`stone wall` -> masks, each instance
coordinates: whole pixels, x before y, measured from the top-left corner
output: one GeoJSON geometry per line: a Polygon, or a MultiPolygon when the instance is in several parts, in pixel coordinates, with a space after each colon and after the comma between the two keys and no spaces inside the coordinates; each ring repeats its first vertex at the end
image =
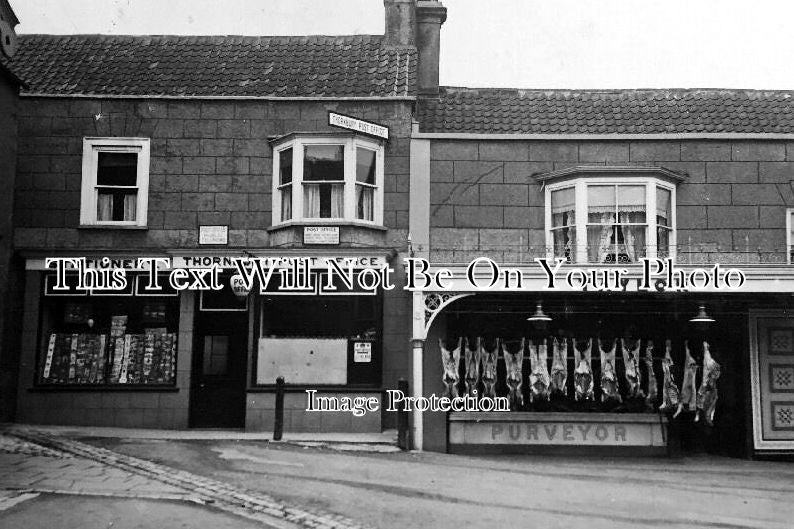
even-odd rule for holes
{"type": "Polygon", "coordinates": [[[186,248],[196,246],[198,225],[229,225],[230,247],[268,247],[268,228],[271,224],[272,153],[267,139],[293,131],[340,131],[327,126],[327,111],[332,110],[373,120],[390,127],[391,138],[385,150],[384,225],[391,229],[386,238],[389,244],[406,241],[408,209],[410,106],[403,102],[309,102],[117,100],[22,98],[20,108],[19,180],[16,189],[16,245],[20,248],[186,248]],[[144,231],[93,229],[79,229],[80,192],[83,138],[94,136],[143,137],[151,139],[148,229],[144,231]]]}
{"type": "Polygon", "coordinates": [[[0,422],[12,420],[14,415],[16,364],[18,360],[15,333],[17,314],[19,307],[15,284],[17,277],[12,262],[13,223],[12,219],[14,188],[16,170],[18,86],[0,71],[0,176],[0,253],[0,422]]]}
{"type": "Polygon", "coordinates": [[[794,206],[794,143],[762,140],[744,141],[689,140],[661,141],[491,141],[433,140],[431,147],[431,259],[436,262],[466,262],[476,255],[490,255],[503,262],[526,262],[542,254],[545,245],[544,198],[541,188],[531,177],[534,173],[556,170],[575,165],[653,165],[684,172],[689,176],[677,189],[678,244],[681,252],[718,252],[728,260],[785,261],[786,232],[785,209],[794,206]]]}

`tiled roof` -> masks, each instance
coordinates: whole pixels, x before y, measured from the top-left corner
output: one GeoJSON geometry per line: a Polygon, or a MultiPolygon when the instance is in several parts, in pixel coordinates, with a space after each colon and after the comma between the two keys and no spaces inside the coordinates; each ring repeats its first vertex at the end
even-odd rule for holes
{"type": "Polygon", "coordinates": [[[665,133],[794,133],[794,91],[723,90],[717,89],[569,90],[537,90],[442,88],[439,98],[422,100],[419,105],[420,131],[428,132],[574,134],[665,133]]]}
{"type": "Polygon", "coordinates": [[[224,36],[174,36],[20,35],[19,50],[8,66],[30,87],[23,93],[69,95],[185,96],[378,97],[414,96],[416,80],[416,48],[385,47],[382,36],[361,35],[350,36],[252,37],[224,36]]]}

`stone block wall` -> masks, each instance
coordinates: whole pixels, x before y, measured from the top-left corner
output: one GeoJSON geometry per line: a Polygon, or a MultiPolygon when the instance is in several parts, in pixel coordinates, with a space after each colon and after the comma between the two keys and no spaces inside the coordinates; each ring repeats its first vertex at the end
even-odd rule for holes
{"type": "MultiPolygon", "coordinates": [[[[376,433],[381,431],[381,411],[367,413],[359,418],[349,412],[307,411],[307,396],[304,391],[285,393],[284,404],[284,432],[337,432],[376,433]]],[[[275,395],[271,393],[247,393],[246,431],[273,431],[275,418],[275,395]]],[[[354,399],[358,397],[376,397],[380,400],[380,393],[363,392],[351,393],[347,392],[337,393],[330,391],[318,391],[317,396],[338,398],[347,397],[354,399]]]]}
{"type": "Polygon", "coordinates": [[[403,102],[324,102],[123,100],[23,98],[19,106],[19,175],[14,213],[18,222],[14,240],[18,248],[187,248],[197,246],[197,228],[204,224],[229,224],[229,247],[265,247],[269,245],[267,229],[271,224],[272,153],[267,139],[294,131],[340,131],[327,125],[327,111],[332,110],[376,121],[390,127],[391,138],[386,146],[384,194],[384,225],[392,230],[385,240],[404,244],[408,221],[410,105],[403,102]],[[148,226],[146,231],[95,229],[78,229],[83,138],[93,136],[142,137],[151,138],[148,226]]]}
{"type": "Polygon", "coordinates": [[[12,264],[13,219],[12,219],[14,187],[16,171],[18,90],[16,82],[10,80],[4,72],[0,71],[0,174],[2,178],[0,182],[0,422],[13,420],[14,414],[18,350],[16,337],[14,331],[17,327],[19,307],[16,283],[18,276],[12,264]]]}
{"type": "Polygon", "coordinates": [[[687,173],[687,179],[677,187],[677,227],[679,255],[710,252],[714,260],[718,254],[726,260],[757,262],[786,262],[786,209],[794,206],[794,143],[769,140],[717,140],[547,141],[433,140],[431,147],[431,257],[434,262],[464,262],[481,255],[488,255],[502,262],[531,262],[532,258],[542,255],[545,247],[544,192],[531,175],[578,165],[653,165],[687,173]]]}

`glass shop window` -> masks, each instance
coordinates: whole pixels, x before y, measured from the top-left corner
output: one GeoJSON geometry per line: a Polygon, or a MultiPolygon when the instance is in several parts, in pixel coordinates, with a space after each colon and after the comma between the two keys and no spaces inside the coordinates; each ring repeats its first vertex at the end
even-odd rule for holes
{"type": "Polygon", "coordinates": [[[171,385],[175,384],[179,308],[178,297],[156,297],[83,295],[83,296],[43,297],[41,343],[37,372],[37,383],[45,385],[171,385]]]}

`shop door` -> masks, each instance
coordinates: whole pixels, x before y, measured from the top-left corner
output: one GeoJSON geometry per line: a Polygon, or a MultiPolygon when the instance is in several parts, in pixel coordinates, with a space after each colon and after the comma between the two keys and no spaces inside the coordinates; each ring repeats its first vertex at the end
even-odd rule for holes
{"type": "Polygon", "coordinates": [[[756,326],[757,354],[754,354],[752,370],[753,378],[754,409],[753,413],[755,445],[755,449],[794,450],[794,320],[787,318],[759,318],[755,320],[756,326]]]}
{"type": "Polygon", "coordinates": [[[240,428],[244,426],[245,408],[245,378],[247,359],[248,337],[248,312],[199,312],[197,319],[197,328],[193,358],[190,404],[190,427],[207,428],[240,428]]]}

